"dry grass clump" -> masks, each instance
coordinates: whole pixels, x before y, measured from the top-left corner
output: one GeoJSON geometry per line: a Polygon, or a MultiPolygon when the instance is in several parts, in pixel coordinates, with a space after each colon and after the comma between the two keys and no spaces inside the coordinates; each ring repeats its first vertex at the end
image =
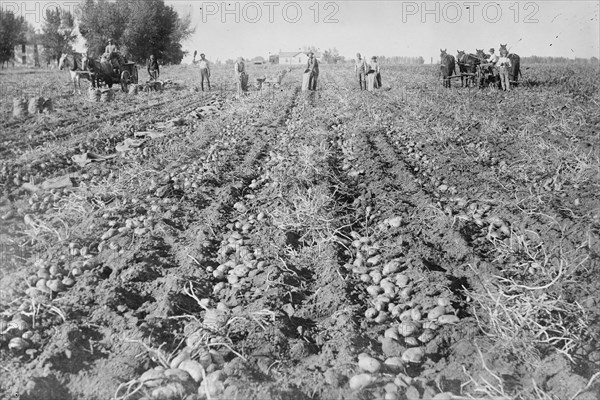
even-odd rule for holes
{"type": "Polygon", "coordinates": [[[295,232],[301,236],[300,239],[307,242],[317,242],[321,240],[327,240],[333,237],[337,227],[335,215],[335,201],[326,184],[321,184],[307,189],[297,186],[292,190],[288,192],[282,205],[272,211],[271,216],[274,225],[283,230],[295,232]]]}
{"type": "Polygon", "coordinates": [[[481,331],[487,336],[493,338],[498,347],[530,365],[539,364],[541,350],[552,347],[573,361],[571,355],[588,331],[588,324],[584,309],[577,303],[568,302],[551,289],[565,280],[565,268],[561,262],[561,267],[554,279],[545,285],[529,286],[518,284],[514,279],[492,276],[489,280],[482,282],[481,290],[469,290],[468,295],[475,303],[473,313],[477,319],[481,331]]]}
{"type": "MultiPolygon", "coordinates": [[[[555,400],[559,398],[547,392],[532,378],[531,385],[523,388],[512,390],[506,389],[509,385],[501,375],[492,371],[486,363],[483,355],[479,347],[476,347],[482,365],[483,371],[476,377],[463,366],[463,372],[469,380],[461,385],[461,391],[468,392],[463,396],[458,396],[452,395],[452,400],[555,400]]],[[[565,400],[574,400],[581,394],[588,390],[600,376],[600,372],[596,372],[589,380],[586,386],[581,388],[565,400]]]]}

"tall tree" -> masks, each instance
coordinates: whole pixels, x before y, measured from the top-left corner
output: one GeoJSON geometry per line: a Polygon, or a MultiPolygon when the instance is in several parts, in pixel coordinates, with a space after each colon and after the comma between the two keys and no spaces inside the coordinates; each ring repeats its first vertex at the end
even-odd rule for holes
{"type": "Polygon", "coordinates": [[[343,62],[344,61],[344,57],[339,55],[338,49],[334,48],[333,49],[329,49],[324,51],[322,58],[324,62],[332,64],[335,64],[339,62],[343,62]]]}
{"type": "Polygon", "coordinates": [[[14,49],[16,45],[21,45],[26,43],[26,33],[28,29],[28,25],[23,16],[16,16],[12,11],[8,10],[4,11],[3,6],[0,10],[0,62],[4,67],[4,63],[8,63],[14,56],[14,49]]]}
{"type": "Polygon", "coordinates": [[[119,48],[121,48],[121,39],[127,23],[127,16],[128,10],[120,3],[111,2],[106,0],[86,0],[78,10],[79,31],[86,42],[88,50],[91,56],[96,57],[103,53],[107,43],[108,39],[112,39],[119,48]]]}
{"type": "Polygon", "coordinates": [[[166,6],[163,0],[119,0],[112,2],[105,0],[86,0],[81,10],[79,29],[93,55],[96,56],[103,52],[107,39],[111,38],[116,42],[118,48],[130,59],[137,61],[144,61],[153,53],[167,63],[180,63],[185,54],[182,50],[181,42],[189,37],[194,31],[191,27],[191,16],[186,16],[181,19],[172,6],[166,6]]]}
{"type": "Polygon", "coordinates": [[[62,53],[68,53],[73,51],[72,45],[78,36],[74,32],[74,17],[70,12],[57,8],[54,9],[50,8],[46,10],[45,21],[42,28],[43,32],[40,36],[40,40],[43,47],[43,55],[46,62],[59,59],[62,53]]]}

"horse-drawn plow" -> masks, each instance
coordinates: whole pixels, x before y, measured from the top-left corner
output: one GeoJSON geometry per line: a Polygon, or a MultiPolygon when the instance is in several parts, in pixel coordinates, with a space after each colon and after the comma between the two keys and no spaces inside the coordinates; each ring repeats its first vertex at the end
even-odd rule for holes
{"type": "MultiPolygon", "coordinates": [[[[449,57],[455,58],[443,51],[441,52],[440,59],[441,71],[440,75],[443,81],[444,86],[451,86],[450,81],[461,79],[461,86],[482,88],[485,87],[493,87],[500,88],[499,68],[494,64],[487,63],[488,55],[478,49],[476,54],[458,50],[453,69],[449,57]]],[[[509,72],[509,81],[511,86],[518,86],[518,79],[521,74],[519,56],[515,54],[509,54],[508,56],[512,63],[509,72]]],[[[501,48],[506,45],[501,45],[501,48]]]]}

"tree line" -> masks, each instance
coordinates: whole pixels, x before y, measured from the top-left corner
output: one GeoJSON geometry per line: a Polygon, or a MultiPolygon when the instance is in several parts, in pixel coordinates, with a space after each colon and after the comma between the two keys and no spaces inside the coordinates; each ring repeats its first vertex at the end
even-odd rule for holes
{"type": "Polygon", "coordinates": [[[584,58],[579,58],[571,59],[563,57],[543,57],[533,55],[535,56],[531,56],[521,57],[521,64],[558,64],[569,63],[598,65],[599,61],[598,57],[584,58]]]}
{"type": "Polygon", "coordinates": [[[179,64],[186,54],[180,44],[194,33],[190,15],[180,17],[173,7],[165,4],[163,0],[86,0],[75,11],[75,15],[68,11],[58,8],[47,8],[40,33],[35,32],[32,26],[21,16],[17,16],[10,10],[0,9],[0,61],[4,64],[13,59],[15,46],[26,44],[37,44],[43,48],[41,56],[46,63],[58,60],[62,53],[71,53],[78,36],[77,29],[86,42],[88,55],[95,58],[103,53],[108,39],[112,39],[120,51],[131,61],[144,62],[152,53],[164,63],[179,64]]]}

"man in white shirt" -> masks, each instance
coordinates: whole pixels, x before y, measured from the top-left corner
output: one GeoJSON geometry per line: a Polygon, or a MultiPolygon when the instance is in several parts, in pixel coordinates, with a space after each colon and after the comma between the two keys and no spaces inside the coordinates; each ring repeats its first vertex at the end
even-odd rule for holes
{"type": "Polygon", "coordinates": [[[361,53],[357,53],[355,63],[355,72],[357,75],[359,82],[360,89],[363,90],[367,88],[366,81],[366,74],[368,70],[368,67],[365,59],[361,57],[361,53]]]}
{"type": "Polygon", "coordinates": [[[494,66],[497,62],[499,57],[495,54],[495,50],[494,48],[490,48],[490,56],[487,61],[487,62],[493,64],[494,66]]]}
{"type": "Polygon", "coordinates": [[[200,59],[198,62],[200,70],[201,78],[201,88],[203,92],[204,90],[204,81],[206,78],[209,92],[211,89],[210,82],[209,77],[210,79],[210,73],[209,64],[208,62],[205,58],[205,54],[203,53],[201,54],[200,55],[200,59]]]}
{"type": "Polygon", "coordinates": [[[501,50],[499,59],[498,59],[497,63],[499,70],[499,74],[500,78],[501,86],[504,91],[510,90],[509,69],[513,66],[508,56],[508,52],[501,50]]]}
{"type": "Polygon", "coordinates": [[[498,72],[496,68],[495,69],[497,61],[498,62],[499,57],[496,53],[495,55],[495,50],[494,48],[490,48],[490,55],[486,62],[490,64],[490,71],[492,72],[493,76],[497,76],[498,72]]]}

